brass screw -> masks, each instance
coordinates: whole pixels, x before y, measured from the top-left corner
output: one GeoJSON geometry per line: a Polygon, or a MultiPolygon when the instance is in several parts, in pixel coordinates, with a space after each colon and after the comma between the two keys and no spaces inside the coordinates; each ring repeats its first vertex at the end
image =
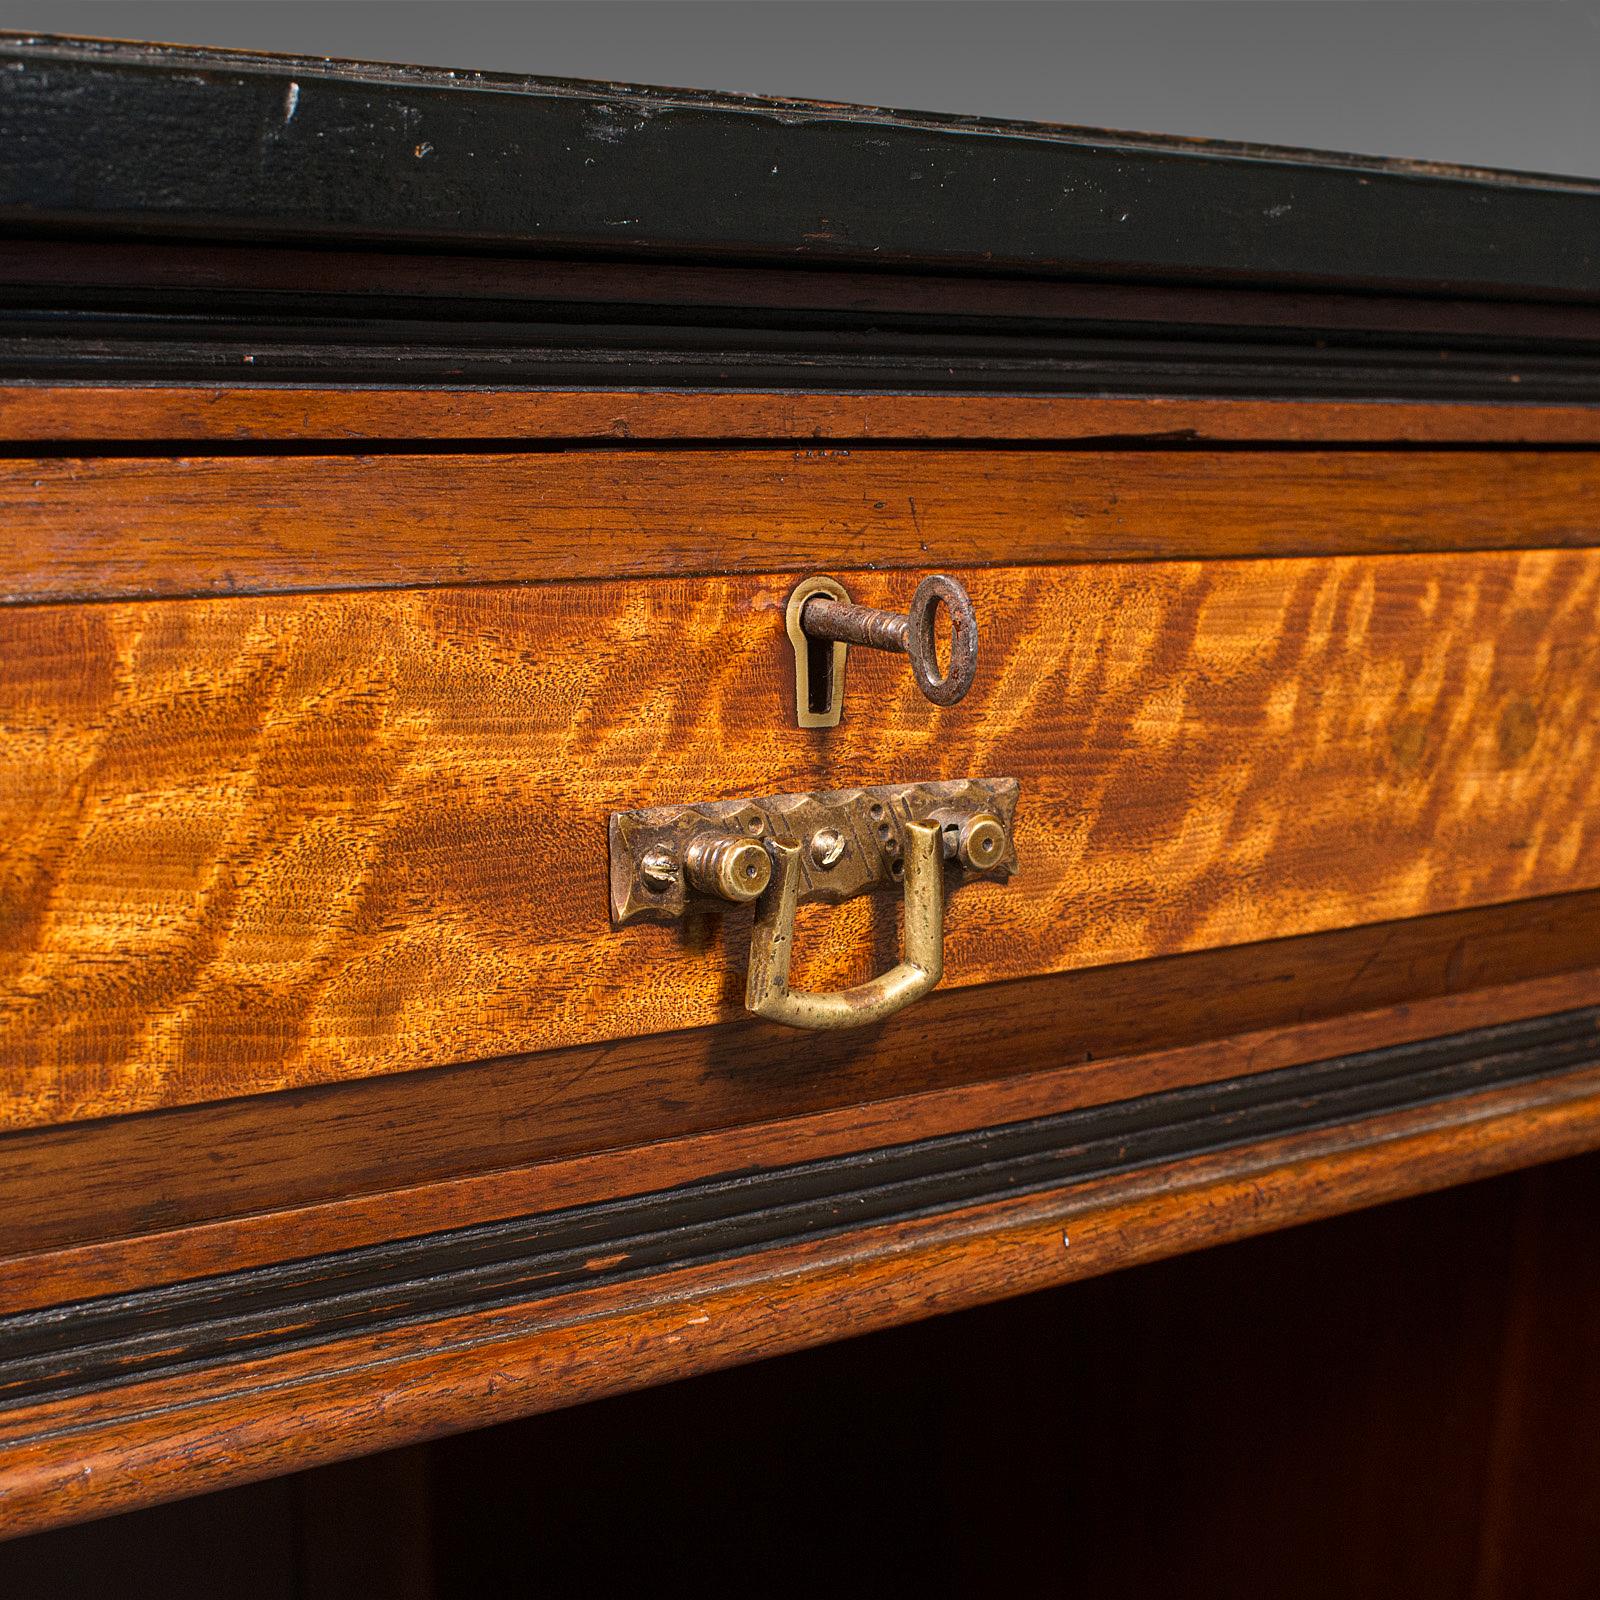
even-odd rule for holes
{"type": "Polygon", "coordinates": [[[656,846],[645,853],[640,864],[641,878],[652,891],[663,892],[674,886],[678,879],[679,865],[669,851],[656,846]]]}
{"type": "Polygon", "coordinates": [[[810,851],[813,862],[819,869],[829,869],[838,863],[845,853],[846,841],[840,832],[831,828],[822,828],[814,834],[810,842],[810,851]]]}
{"type": "Polygon", "coordinates": [[[988,813],[978,813],[967,819],[961,826],[958,842],[958,855],[962,865],[970,870],[981,871],[994,867],[1001,859],[1004,852],[1005,840],[1004,829],[998,819],[988,813]]]}

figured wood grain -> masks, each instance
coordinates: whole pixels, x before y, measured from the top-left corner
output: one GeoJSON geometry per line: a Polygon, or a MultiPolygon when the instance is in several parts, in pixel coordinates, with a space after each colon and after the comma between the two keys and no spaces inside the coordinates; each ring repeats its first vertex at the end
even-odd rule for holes
{"type": "Polygon", "coordinates": [[[1060,441],[1123,447],[1220,441],[1266,443],[1366,443],[1600,444],[1600,406],[1514,403],[1274,400],[944,394],[461,389],[416,389],[13,384],[0,387],[0,440],[23,442],[335,441],[444,439],[497,441],[934,440],[1060,441]]]}
{"type": "Polygon", "coordinates": [[[945,1312],[1592,1149],[1600,1139],[1600,1074],[1591,1073],[1464,1098],[1127,1175],[933,1217],[882,1226],[653,1277],[34,1404],[0,1413],[0,1531],[15,1535],[315,1466],[945,1312]]]}
{"type": "MultiPolygon", "coordinates": [[[[946,713],[923,703],[897,658],[857,652],[841,727],[804,733],[791,726],[792,668],[781,623],[787,580],[747,578],[25,609],[14,614],[5,666],[0,812],[4,822],[3,1114],[8,1126],[67,1120],[703,1025],[740,1016],[746,916],[611,931],[607,924],[605,818],[643,804],[897,780],[1005,773],[1023,781],[1016,833],[1023,865],[1010,885],[968,885],[950,897],[944,982],[952,987],[1378,922],[1600,885],[1594,690],[1600,669],[1600,553],[1539,553],[965,571],[985,636],[975,691],[946,713]]],[[[798,982],[835,987],[893,959],[894,906],[866,898],[801,912],[798,982]]],[[[858,599],[904,606],[909,579],[857,574],[858,599]]]]}
{"type": "Polygon", "coordinates": [[[515,582],[707,572],[795,572],[869,565],[885,568],[1583,546],[1600,540],[1600,452],[1126,452],[792,449],[457,454],[21,459],[0,463],[0,599],[10,602],[515,582]]]}
{"type": "MultiPolygon", "coordinates": [[[[454,1080],[460,1099],[480,1069],[418,1073],[287,1096],[273,1096],[10,1136],[0,1148],[0,1205],[13,1255],[0,1259],[0,1315],[622,1197],[712,1178],[1015,1122],[1123,1100],[1600,1004],[1600,969],[1591,968],[1105,1061],[1052,1066],[1013,1058],[1016,1076],[883,1098],[770,1122],[766,1106],[743,1126],[507,1167],[551,1105],[484,1072],[472,1107],[439,1103],[440,1080],[454,1080]],[[400,1091],[390,1116],[335,1120],[326,1103],[365,1089],[400,1091]],[[394,1187],[423,1168],[418,1148],[440,1175],[394,1187]]],[[[619,1083],[613,1103],[591,1097],[590,1137],[603,1140],[610,1103],[620,1113],[652,1090],[651,1040],[612,1051],[638,1072],[637,1083],[619,1083]]],[[[1397,949],[1385,957],[1402,969],[1410,958],[1397,949]]],[[[1009,1053],[1010,1038],[995,1039],[994,1055],[1009,1053]]]]}

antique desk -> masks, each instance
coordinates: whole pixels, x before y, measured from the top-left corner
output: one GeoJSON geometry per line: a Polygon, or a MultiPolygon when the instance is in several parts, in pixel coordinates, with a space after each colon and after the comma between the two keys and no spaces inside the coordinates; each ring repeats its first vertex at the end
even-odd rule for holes
{"type": "MultiPolygon", "coordinates": [[[[1130,1429],[1162,1464],[1139,1513],[1175,1593],[1245,1593],[1244,1580],[1185,1570],[1163,1516],[1206,1492],[1285,1528],[1275,1593],[1592,1593],[1600,1562],[1600,1145],[1600,194],[1592,183],[698,94],[16,37],[0,43],[0,596],[0,1531],[15,1536],[358,1458],[1051,1288],[979,1319],[936,1361],[943,1393],[1006,1379],[1017,1415],[1090,1391],[1106,1452],[1130,1429]],[[1234,1399],[1183,1449],[1177,1368],[1197,1351],[1234,1399]],[[1160,1267],[1141,1265],[1309,1222],[1317,1226],[1160,1267]]],[[[858,1343],[878,1393],[939,1323],[858,1343]]],[[[638,1417],[611,1401],[569,1414],[616,1462],[638,1417]]],[[[793,1410],[729,1470],[781,1482],[793,1410]]],[[[1102,1595],[1136,1569],[1075,1532],[1102,1595]]],[[[719,1402],[777,1417],[757,1367],[719,1402]]],[[[848,1427],[865,1464],[887,1448],[863,1400],[848,1427]]]]}

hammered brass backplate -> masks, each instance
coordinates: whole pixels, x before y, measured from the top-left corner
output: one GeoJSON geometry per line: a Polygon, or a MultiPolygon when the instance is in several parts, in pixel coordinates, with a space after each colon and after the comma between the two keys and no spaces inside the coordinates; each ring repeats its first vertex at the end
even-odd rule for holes
{"type": "Polygon", "coordinates": [[[797,899],[836,903],[876,889],[898,888],[904,880],[910,824],[931,824],[939,829],[944,870],[956,882],[970,878],[1005,879],[1017,866],[1012,830],[1019,785],[1013,777],[924,782],[666,806],[611,815],[609,828],[611,917],[616,927],[637,920],[672,921],[696,904],[711,910],[758,898],[772,878],[770,860],[782,845],[798,850],[797,899]]]}

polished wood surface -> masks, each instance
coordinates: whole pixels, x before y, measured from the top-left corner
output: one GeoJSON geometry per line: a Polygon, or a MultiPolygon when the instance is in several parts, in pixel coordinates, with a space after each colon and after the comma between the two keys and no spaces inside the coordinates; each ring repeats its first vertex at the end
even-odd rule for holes
{"type": "Polygon", "coordinates": [[[531,1571],[552,1594],[647,1591],[663,1571],[713,1574],[719,1586],[771,1592],[774,1549],[784,1549],[784,1592],[827,1586],[841,1571],[900,1593],[1053,1593],[1068,1566],[1076,1591],[1109,1600],[1173,1593],[1203,1600],[1570,1600],[1600,1587],[1600,1477],[1582,1402],[1549,1404],[1597,1366],[1599,1285],[1600,1161],[1592,1155],[613,1399],[0,1545],[0,1591],[39,1600],[155,1600],[176,1593],[226,1592],[230,1600],[444,1600],[521,1592],[531,1571]]]}
{"type": "Polygon", "coordinates": [[[838,441],[1055,441],[1123,448],[1220,442],[1321,444],[1466,443],[1501,445],[1600,445],[1600,405],[1376,400],[1280,400],[937,394],[800,394],[793,391],[490,390],[0,384],[0,440],[66,442],[134,443],[405,440],[574,441],[691,441],[750,439],[838,441]]]}
{"type": "MultiPolygon", "coordinates": [[[[801,733],[789,723],[782,578],[288,597],[19,610],[9,632],[0,800],[9,837],[3,1121],[19,1127],[609,1039],[737,1017],[744,918],[613,932],[606,921],[604,816],[643,804],[922,777],[1007,773],[1023,779],[1017,876],[953,893],[946,923],[950,987],[1438,912],[1600,885],[1592,675],[1600,558],[1589,552],[966,571],[985,635],[977,688],[951,713],[927,707],[895,659],[857,653],[840,728],[801,733]]],[[[802,982],[835,987],[884,962],[892,930],[874,899],[801,912],[802,982]]],[[[856,574],[858,600],[904,604],[905,578],[856,574]]]]}
{"type": "MultiPolygon", "coordinates": [[[[1339,158],[691,96],[41,40],[11,45],[10,95],[33,132],[0,165],[15,235],[0,246],[0,956],[0,1537],[416,1445],[280,1519],[300,1596],[428,1590],[429,1440],[1102,1275],[1600,1148],[1600,310],[1587,251],[1600,185],[1339,158]],[[943,988],[885,1026],[815,1042],[744,1015],[749,912],[609,927],[606,816],[656,804],[973,775],[1021,780],[1016,878],[952,890],[943,988]],[[982,638],[975,689],[958,707],[930,707],[897,658],[853,651],[839,728],[798,731],[783,608],[799,576],[832,572],[863,602],[902,611],[921,576],[944,568],[973,592],[982,638]],[[571,183],[510,188],[467,124],[571,183]]],[[[1029,1590],[1005,1517],[1056,1541],[1049,1576],[1096,1594],[1239,1591],[1206,1578],[1242,1550],[1271,1590],[1519,1600],[1595,1587],[1591,1359],[1599,1346],[1591,1178],[1478,1210],[1466,1199],[1400,1249],[1323,1274],[1314,1242],[1277,1307],[1237,1283],[1240,1338],[1138,1335],[1100,1353],[1039,1329],[983,1357],[990,1393],[1079,1446],[1032,1364],[1090,1391],[1125,1445],[1030,1486],[982,1470],[983,1418],[965,1419],[956,1507],[1000,1527],[966,1587],[1029,1590]],[[1384,1395],[1284,1379],[1281,1362],[1358,1330],[1365,1291],[1384,1395]],[[1050,1520],[1061,1495],[1137,1543],[1098,1565],[1050,1520]],[[1185,1419],[1222,1414],[1242,1452],[1173,1456],[1185,1419]],[[1280,1503],[1293,1478],[1324,1487],[1314,1519],[1280,1503]]],[[[899,908],[880,895],[801,912],[798,983],[840,988],[896,960],[899,908]]],[[[548,1468],[617,1525],[576,1456],[548,1468]]]]}
{"type": "MultiPolygon", "coordinates": [[[[338,1088],[332,1107],[273,1096],[146,1119],[115,1119],[14,1138],[2,1151],[11,1170],[1,1203],[20,1223],[8,1242],[19,1253],[0,1259],[0,1314],[499,1220],[559,1210],[740,1171],[752,1171],[1111,1103],[1142,1095],[1242,1078],[1333,1055],[1395,1047],[1453,1032],[1600,1003],[1599,968],[1133,1055],[1118,1061],[1052,1066],[1008,1059],[1019,1075],[946,1089],[888,1095],[874,1087],[872,1102],[769,1121],[775,1105],[753,1108],[745,1125],[508,1166],[537,1135],[544,1103],[495,1081],[480,1086],[456,1073],[417,1074],[338,1088]],[[338,1104],[360,1088],[395,1090],[376,1115],[338,1104]]],[[[627,1086],[618,1084],[617,1104],[627,1107],[627,1086]]],[[[643,1139],[645,1129],[632,1129],[617,1138],[643,1139]]]]}
{"type": "Polygon", "coordinates": [[[1589,546],[1597,541],[1600,452],[934,450],[817,448],[242,456],[18,458],[0,463],[0,512],[10,536],[0,547],[0,599],[12,602],[498,583],[652,575],[998,565],[1589,546]]]}
{"type": "Polygon", "coordinates": [[[493,1120],[538,1123],[538,1100],[520,1104],[494,1084],[481,1094],[477,1116],[431,1126],[425,1093],[437,1074],[377,1080],[395,1089],[415,1090],[409,1115],[391,1118],[350,1153],[354,1167],[344,1183],[333,1164],[356,1139],[297,1138],[303,1107],[285,1100],[234,1102],[195,1130],[129,1125],[122,1119],[87,1126],[113,1135],[106,1139],[85,1139],[82,1150],[46,1135],[38,1144],[5,1152],[18,1158],[20,1192],[31,1226],[12,1242],[23,1253],[0,1260],[0,1315],[614,1198],[743,1170],[758,1171],[802,1155],[810,1160],[1248,1076],[1342,1052],[1386,1049],[1456,1031],[1600,1003],[1600,969],[1480,990],[1147,1054],[1119,1061],[1039,1070],[1000,1081],[928,1091],[776,1121],[454,1177],[442,1141],[463,1123],[472,1139],[486,1133],[482,1102],[515,1108],[493,1120]],[[416,1131],[427,1125],[426,1143],[445,1175],[397,1186],[381,1158],[419,1140],[416,1131]],[[226,1141],[230,1134],[257,1147],[240,1161],[226,1141]],[[257,1115],[226,1115],[240,1103],[257,1115]]]}
{"type": "Polygon", "coordinates": [[[428,1463],[439,1597],[511,1591],[534,1562],[552,1587],[631,1592],[665,1568],[714,1566],[724,1582],[759,1587],[774,1548],[786,1549],[796,1590],[827,1588],[838,1572],[900,1594],[1074,1596],[1103,1600],[1570,1600],[1600,1591],[1600,1440],[1576,1402],[1564,1415],[1542,1398],[1600,1360],[1600,1328],[1592,1314],[1552,1315],[1525,1329],[1526,1286],[1565,1277],[1550,1308],[1593,1306],[1600,1291],[1600,1160],[1585,1157],[715,1375],[452,1439],[374,1462],[380,1480],[420,1453],[428,1463]],[[1504,1474],[1517,1479],[1502,1522],[1496,1507],[1504,1474]]]}
{"type": "Polygon", "coordinates": [[[0,1415],[0,1521],[12,1535],[307,1467],[806,1346],[839,1335],[869,1331],[1587,1150],[1600,1138],[1600,1074],[1591,1071],[1446,1102],[1122,1177],[887,1226],[539,1301],[11,1408],[0,1415]]]}
{"type": "Polygon", "coordinates": [[[1571,968],[1600,950],[1600,896],[1588,894],[1385,925],[934,995],[915,1013],[854,1041],[836,1037],[797,1053],[790,1032],[757,1021],[604,1045],[15,1133],[0,1139],[0,1210],[9,1224],[0,1272],[0,1313],[631,1194],[708,1177],[1021,1120],[1600,1003],[1600,968],[1571,968]]]}

